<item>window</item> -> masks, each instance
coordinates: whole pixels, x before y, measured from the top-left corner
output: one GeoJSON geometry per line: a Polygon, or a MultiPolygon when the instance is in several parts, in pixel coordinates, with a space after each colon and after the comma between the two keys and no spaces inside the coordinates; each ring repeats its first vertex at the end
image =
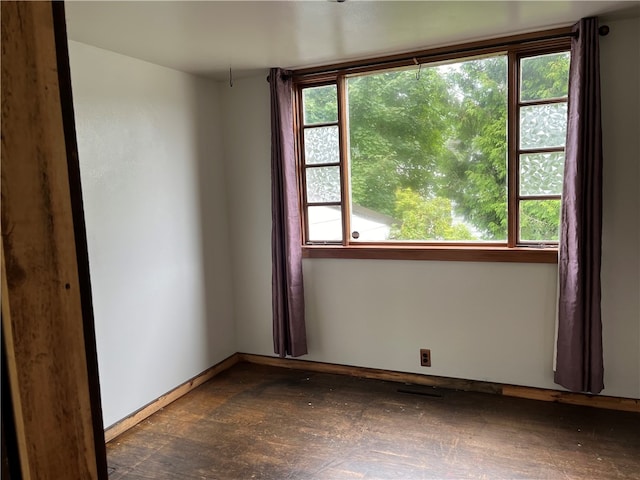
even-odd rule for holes
{"type": "Polygon", "coordinates": [[[371,66],[336,68],[331,73],[296,75],[297,88],[301,201],[306,256],[331,256],[387,258],[438,258],[472,260],[555,261],[558,237],[563,170],[570,55],[567,35],[555,39],[515,41],[488,47],[458,49],[458,53],[435,52],[375,63],[371,66]]]}
{"type": "Polygon", "coordinates": [[[519,169],[518,192],[518,243],[544,242],[557,243],[558,237],[564,161],[564,148],[566,136],[568,84],[569,52],[558,53],[521,58],[519,63],[520,81],[518,104],[518,163],[519,169]]]}

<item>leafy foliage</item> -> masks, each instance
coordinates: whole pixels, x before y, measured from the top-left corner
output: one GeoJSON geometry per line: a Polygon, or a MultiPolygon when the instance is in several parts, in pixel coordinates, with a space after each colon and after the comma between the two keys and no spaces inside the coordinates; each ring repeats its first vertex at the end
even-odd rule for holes
{"type": "Polygon", "coordinates": [[[320,123],[336,122],[338,118],[337,109],[337,89],[335,85],[328,85],[304,90],[303,97],[304,121],[306,125],[320,123]]]}
{"type": "Polygon", "coordinates": [[[566,52],[546,55],[522,59],[521,92],[521,100],[526,101],[541,99],[566,97],[568,94],[568,85],[570,58],[570,54],[566,52]]]}
{"type": "MultiPolygon", "coordinates": [[[[421,68],[418,79],[414,69],[359,77],[349,80],[350,129],[352,192],[353,202],[404,220],[411,218],[411,228],[393,229],[397,239],[451,239],[454,214],[463,217],[482,239],[506,238],[506,62],[504,56],[486,59],[474,60],[445,67],[421,68]],[[409,203],[399,201],[408,187],[426,203],[450,206],[448,211],[438,208],[430,210],[432,215],[440,215],[424,221],[421,233],[417,232],[416,218],[424,217],[425,209],[418,214],[400,211],[402,204],[408,209],[409,203]]],[[[462,239],[474,238],[467,227],[462,239]]]]}
{"type": "Polygon", "coordinates": [[[358,77],[349,80],[348,84],[352,195],[352,202],[388,215],[393,215],[397,210],[395,206],[396,190],[404,188],[410,188],[426,198],[434,197],[440,159],[449,154],[444,142],[452,129],[446,82],[431,68],[418,82],[413,71],[405,70],[358,77]]]}
{"type": "Polygon", "coordinates": [[[507,231],[507,83],[506,58],[501,56],[466,62],[455,72],[449,75],[449,85],[458,92],[459,101],[456,106],[455,136],[451,143],[452,156],[448,157],[445,166],[447,182],[444,188],[457,206],[457,213],[463,217],[479,231],[482,239],[488,240],[505,239],[507,231]]]}
{"type": "Polygon", "coordinates": [[[524,240],[533,241],[546,241],[553,240],[557,241],[559,236],[558,228],[559,226],[558,221],[560,214],[561,205],[559,200],[533,200],[529,201],[522,201],[520,211],[520,238],[524,240]]]}
{"type": "Polygon", "coordinates": [[[454,222],[452,214],[452,205],[450,200],[442,197],[436,197],[432,199],[425,199],[410,188],[406,188],[396,191],[395,215],[400,223],[393,226],[391,232],[391,239],[414,240],[430,240],[434,241],[451,240],[471,240],[475,237],[464,224],[454,222]]]}

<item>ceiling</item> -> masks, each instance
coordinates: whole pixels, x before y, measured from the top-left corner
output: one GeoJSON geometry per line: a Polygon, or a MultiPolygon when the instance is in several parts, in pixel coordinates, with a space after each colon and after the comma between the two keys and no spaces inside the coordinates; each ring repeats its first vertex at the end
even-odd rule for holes
{"type": "Polygon", "coordinates": [[[237,1],[68,1],[66,5],[67,31],[71,39],[182,71],[219,79],[227,78],[232,67],[234,77],[245,76],[273,66],[296,68],[414,50],[554,27],[568,25],[585,16],[601,16],[606,19],[640,15],[640,1],[577,1],[569,0],[547,1],[365,1],[351,0],[341,3],[334,0],[302,1],[237,1]]]}

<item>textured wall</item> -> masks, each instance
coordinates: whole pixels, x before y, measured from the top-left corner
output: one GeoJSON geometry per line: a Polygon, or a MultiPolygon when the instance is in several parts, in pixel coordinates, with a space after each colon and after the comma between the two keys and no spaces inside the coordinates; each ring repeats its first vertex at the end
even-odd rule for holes
{"type": "Polygon", "coordinates": [[[231,293],[226,198],[222,160],[217,85],[212,82],[76,42],[70,42],[71,68],[95,313],[97,344],[105,427],[112,424],[236,351],[235,345],[231,293]]]}

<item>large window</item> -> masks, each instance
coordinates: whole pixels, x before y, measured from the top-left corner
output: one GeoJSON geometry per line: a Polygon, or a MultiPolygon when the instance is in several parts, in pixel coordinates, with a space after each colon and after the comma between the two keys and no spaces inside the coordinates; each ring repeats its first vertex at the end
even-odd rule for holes
{"type": "Polygon", "coordinates": [[[352,256],[353,252],[378,250],[374,257],[410,258],[418,251],[446,252],[446,259],[459,252],[462,259],[472,259],[468,252],[546,251],[544,255],[529,255],[530,261],[553,261],[558,237],[563,168],[570,55],[565,37],[554,41],[513,43],[499,48],[465,49],[464,54],[455,53],[416,57],[400,62],[333,71],[320,75],[301,75],[297,77],[301,203],[306,250],[342,250],[341,256],[352,256]]]}

